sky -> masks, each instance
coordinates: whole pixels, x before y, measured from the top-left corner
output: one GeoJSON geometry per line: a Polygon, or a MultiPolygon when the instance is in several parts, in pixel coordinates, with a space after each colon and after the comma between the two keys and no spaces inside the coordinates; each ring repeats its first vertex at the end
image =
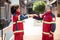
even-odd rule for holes
{"type": "Polygon", "coordinates": [[[11,5],[19,5],[19,0],[9,0],[11,1],[11,5]]]}

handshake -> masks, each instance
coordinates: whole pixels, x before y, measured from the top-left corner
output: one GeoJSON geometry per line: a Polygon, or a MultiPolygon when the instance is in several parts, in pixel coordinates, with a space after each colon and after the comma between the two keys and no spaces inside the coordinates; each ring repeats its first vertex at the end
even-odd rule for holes
{"type": "Polygon", "coordinates": [[[41,20],[44,19],[39,16],[40,15],[35,14],[24,14],[20,15],[20,20],[22,20],[32,17],[32,18],[37,20],[41,20]]]}

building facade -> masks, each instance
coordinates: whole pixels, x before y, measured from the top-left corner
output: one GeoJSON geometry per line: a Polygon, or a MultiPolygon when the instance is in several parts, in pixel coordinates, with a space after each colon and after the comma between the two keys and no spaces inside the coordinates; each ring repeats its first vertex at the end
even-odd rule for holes
{"type": "Polygon", "coordinates": [[[57,16],[60,17],[60,0],[57,0],[57,8],[58,12],[57,16]]]}
{"type": "Polygon", "coordinates": [[[10,3],[12,3],[8,0],[1,0],[0,3],[1,4],[0,7],[1,11],[0,9],[0,20],[4,20],[4,27],[6,27],[10,21],[11,16],[10,9],[10,3]]]}

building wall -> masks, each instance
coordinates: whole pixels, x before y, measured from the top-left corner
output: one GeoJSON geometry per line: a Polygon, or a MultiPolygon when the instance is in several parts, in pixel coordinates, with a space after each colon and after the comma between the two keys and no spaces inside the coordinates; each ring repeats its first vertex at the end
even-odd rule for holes
{"type": "Polygon", "coordinates": [[[1,18],[5,18],[5,7],[1,7],[1,18]]]}
{"type": "Polygon", "coordinates": [[[57,0],[57,4],[58,13],[58,17],[60,17],[60,3],[58,3],[60,1],[57,0]]]}

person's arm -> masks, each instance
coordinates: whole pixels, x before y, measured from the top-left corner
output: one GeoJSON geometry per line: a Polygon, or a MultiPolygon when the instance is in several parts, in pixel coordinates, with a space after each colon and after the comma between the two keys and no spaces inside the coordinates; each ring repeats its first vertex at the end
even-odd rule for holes
{"type": "Polygon", "coordinates": [[[38,20],[42,20],[44,18],[40,17],[40,15],[34,14],[33,18],[38,20]]]}
{"type": "MultiPolygon", "coordinates": [[[[56,28],[56,23],[52,23],[51,26],[51,33],[54,33],[56,28]]],[[[54,18],[53,16],[52,21],[55,22],[56,20],[55,16],[54,18]]]]}
{"type": "Polygon", "coordinates": [[[18,16],[18,20],[22,21],[23,20],[28,18],[28,16],[23,14],[18,16]]]}

